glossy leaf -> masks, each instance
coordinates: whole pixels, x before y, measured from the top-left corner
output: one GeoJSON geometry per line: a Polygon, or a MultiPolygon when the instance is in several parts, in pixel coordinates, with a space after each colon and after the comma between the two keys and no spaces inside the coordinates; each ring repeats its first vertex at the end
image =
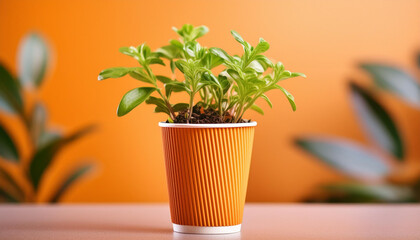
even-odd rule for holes
{"type": "Polygon", "coordinates": [[[260,40],[258,44],[253,51],[253,54],[259,54],[267,51],[268,50],[270,46],[264,39],[260,38],[260,40]]]}
{"type": "Polygon", "coordinates": [[[190,104],[184,103],[178,103],[174,105],[173,104],[172,108],[174,112],[179,112],[183,110],[188,109],[189,105],[190,104]]]}
{"type": "Polygon", "coordinates": [[[360,86],[354,83],[351,83],[351,94],[353,105],[362,124],[365,130],[377,145],[394,156],[398,159],[402,160],[405,155],[404,147],[402,139],[396,125],[391,116],[383,106],[366,90],[360,86]]]}
{"type": "Polygon", "coordinates": [[[117,114],[120,117],[125,115],[128,113],[137,106],[143,102],[155,91],[156,91],[156,88],[148,87],[139,87],[141,88],[136,88],[132,90],[131,90],[124,95],[118,107],[117,114]]]}
{"type": "Polygon", "coordinates": [[[147,104],[152,104],[156,105],[156,106],[166,110],[165,112],[169,113],[169,110],[166,104],[163,99],[154,97],[152,96],[150,96],[146,101],[147,104]]]}
{"type": "Polygon", "coordinates": [[[307,137],[309,138],[301,138],[296,140],[296,144],[305,151],[313,155],[323,162],[345,175],[358,179],[384,179],[390,172],[390,167],[381,158],[370,151],[359,145],[351,142],[335,138],[307,137]]]}
{"type": "Polygon", "coordinates": [[[157,80],[158,80],[163,83],[165,84],[168,83],[175,81],[167,77],[159,75],[156,75],[157,80]]]}
{"type": "Polygon", "coordinates": [[[294,112],[295,110],[296,112],[296,104],[295,104],[293,95],[292,95],[285,89],[280,86],[276,85],[276,87],[282,91],[284,93],[288,100],[294,112]]]}
{"type": "Polygon", "coordinates": [[[395,94],[413,106],[420,107],[420,86],[416,79],[409,73],[402,69],[396,67],[379,64],[373,64],[365,63],[361,64],[361,68],[367,71],[373,78],[376,85],[390,92],[395,94]]]}
{"type": "Polygon", "coordinates": [[[218,57],[219,57],[225,60],[226,61],[231,61],[231,57],[222,49],[218,48],[210,48],[210,52],[218,57]]]}
{"type": "Polygon", "coordinates": [[[88,164],[79,167],[73,170],[71,174],[65,178],[65,179],[61,184],[57,190],[53,195],[50,201],[52,203],[57,203],[63,195],[65,193],[76,183],[82,178],[90,171],[92,170],[93,166],[92,164],[88,164]]]}
{"type": "Polygon", "coordinates": [[[165,84],[165,92],[168,97],[173,93],[171,92],[181,92],[185,91],[189,93],[190,93],[190,91],[186,85],[185,83],[181,82],[173,82],[165,84]]]}
{"type": "Polygon", "coordinates": [[[263,95],[262,93],[261,98],[265,100],[270,107],[271,109],[273,105],[272,104],[269,98],[264,94],[263,95]]]}
{"type": "Polygon", "coordinates": [[[235,40],[241,44],[244,45],[245,41],[244,40],[241,36],[240,34],[233,30],[232,29],[231,33],[235,40]]]}
{"type": "Polygon", "coordinates": [[[141,75],[142,71],[143,71],[141,67],[112,67],[114,68],[109,68],[102,71],[100,73],[98,77],[98,80],[104,80],[110,78],[119,78],[124,76],[132,72],[134,72],[138,74],[136,75],[141,75]]]}
{"type": "Polygon", "coordinates": [[[93,126],[87,126],[67,136],[58,138],[51,141],[35,152],[31,159],[29,167],[29,178],[35,190],[39,189],[39,184],[45,172],[51,164],[55,156],[65,147],[89,133],[93,131],[96,128],[93,126]]]}
{"type": "Polygon", "coordinates": [[[0,157],[1,157],[8,161],[13,162],[19,162],[19,153],[14,141],[5,128],[1,125],[0,126],[0,157]]]}
{"type": "Polygon", "coordinates": [[[262,115],[264,115],[264,111],[258,106],[254,104],[249,108],[251,109],[262,115]]]}
{"type": "Polygon", "coordinates": [[[14,78],[11,74],[4,66],[0,64],[0,108],[10,113],[21,113],[23,108],[23,104],[21,96],[19,84],[14,78]]]}
{"type": "Polygon", "coordinates": [[[26,36],[21,43],[19,47],[18,60],[19,78],[23,84],[28,85],[39,87],[41,84],[46,72],[48,59],[48,49],[47,45],[43,39],[38,35],[33,33],[26,36]]]}

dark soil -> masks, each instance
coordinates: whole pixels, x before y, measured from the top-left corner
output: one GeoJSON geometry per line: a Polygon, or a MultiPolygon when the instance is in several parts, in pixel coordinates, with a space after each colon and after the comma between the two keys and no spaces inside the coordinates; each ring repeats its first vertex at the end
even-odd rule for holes
{"type": "MultiPolygon", "coordinates": [[[[232,116],[228,115],[223,116],[223,118],[220,117],[219,113],[211,108],[205,109],[201,106],[194,106],[193,109],[193,113],[189,123],[194,124],[206,124],[231,123],[232,121],[232,116]]],[[[187,123],[188,117],[188,110],[184,110],[180,112],[179,112],[174,121],[174,123],[187,123]]],[[[241,119],[238,123],[247,123],[251,121],[252,120],[245,120],[241,119]]],[[[167,123],[169,123],[168,120],[167,123]]]]}

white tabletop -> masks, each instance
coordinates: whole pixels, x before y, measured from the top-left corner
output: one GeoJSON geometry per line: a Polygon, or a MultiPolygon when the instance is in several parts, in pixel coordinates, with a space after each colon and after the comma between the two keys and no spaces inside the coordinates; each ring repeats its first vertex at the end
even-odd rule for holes
{"type": "Polygon", "coordinates": [[[53,240],[67,239],[78,240],[88,239],[90,240],[101,239],[125,240],[134,239],[271,239],[304,240],[308,239],[319,240],[323,239],[340,240],[359,240],[364,239],[391,240],[420,240],[420,205],[326,205],[272,204],[246,204],[244,218],[241,233],[215,236],[173,233],[169,215],[169,208],[167,204],[117,204],[110,205],[0,205],[0,240],[26,239],[53,240]]]}

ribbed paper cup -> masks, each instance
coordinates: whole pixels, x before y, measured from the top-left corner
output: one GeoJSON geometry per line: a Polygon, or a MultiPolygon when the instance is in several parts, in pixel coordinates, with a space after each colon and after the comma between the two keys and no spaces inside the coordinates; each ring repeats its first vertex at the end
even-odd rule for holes
{"type": "Polygon", "coordinates": [[[171,215],[174,231],[188,233],[215,234],[230,233],[240,231],[243,215],[251,157],[254,133],[256,122],[249,123],[227,124],[181,124],[159,123],[162,128],[163,145],[165,156],[171,215]]]}

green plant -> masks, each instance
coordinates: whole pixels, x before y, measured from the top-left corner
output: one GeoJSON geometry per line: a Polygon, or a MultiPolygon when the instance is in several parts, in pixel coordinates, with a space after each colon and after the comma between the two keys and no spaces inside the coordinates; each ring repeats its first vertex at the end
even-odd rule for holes
{"type": "MultiPolygon", "coordinates": [[[[0,108],[4,117],[12,117],[18,119],[26,132],[28,145],[30,153],[28,159],[23,156],[13,137],[1,123],[0,126],[0,194],[0,201],[17,202],[34,202],[38,200],[37,196],[42,186],[41,181],[51,166],[58,152],[72,143],[84,136],[92,130],[93,126],[83,128],[69,135],[64,135],[59,132],[48,129],[46,125],[47,121],[47,111],[43,103],[36,98],[44,78],[48,61],[48,47],[38,34],[30,34],[23,39],[18,56],[19,64],[19,78],[15,77],[0,63],[0,108]],[[10,169],[16,169],[24,183],[16,180],[16,175],[11,173],[10,169]]],[[[64,180],[52,194],[49,199],[50,202],[57,202],[64,193],[81,177],[92,168],[92,164],[86,163],[68,172],[64,180]]]]}
{"type": "Polygon", "coordinates": [[[285,94],[294,110],[296,109],[293,96],[286,90],[278,85],[279,81],[294,77],[306,75],[299,73],[295,73],[285,70],[282,63],[272,63],[263,53],[269,49],[269,44],[263,39],[254,47],[243,39],[235,30],[231,32],[235,40],[243,46],[244,52],[242,56],[230,55],[220,48],[204,48],[196,40],[208,32],[208,28],[204,26],[194,27],[186,23],[181,29],[172,28],[179,36],[179,40],[170,40],[168,45],[160,48],[153,52],[144,44],[137,47],[120,47],[120,52],[134,58],[139,63],[141,67],[116,67],[103,70],[98,76],[98,80],[103,80],[109,78],[119,78],[128,75],[150,86],[135,88],[124,95],[118,107],[118,116],[123,116],[143,102],[156,105],[155,112],[166,113],[169,117],[167,122],[177,122],[177,116],[185,113],[186,122],[190,123],[193,113],[194,106],[200,106],[204,111],[210,109],[218,113],[219,122],[241,122],[245,112],[251,109],[263,114],[263,110],[254,103],[261,97],[272,107],[271,103],[265,93],[274,89],[279,89],[285,94]],[[155,64],[165,66],[163,59],[169,63],[172,73],[171,77],[155,75],[151,67],[155,64]],[[188,95],[187,103],[171,104],[170,99],[173,92],[182,92],[188,95]],[[226,67],[216,74],[215,68],[222,64],[226,67]],[[198,95],[200,100],[195,102],[198,95]],[[157,92],[157,96],[151,95],[157,92]]]}
{"type": "MultiPolygon", "coordinates": [[[[297,146],[311,154],[341,173],[349,177],[349,181],[327,184],[321,187],[322,191],[309,200],[314,201],[345,202],[420,202],[420,180],[419,161],[413,162],[406,159],[405,145],[401,133],[388,110],[382,105],[374,92],[351,81],[350,86],[350,94],[353,105],[367,136],[371,139],[377,149],[373,151],[372,147],[365,146],[346,140],[322,137],[302,137],[296,140],[297,146]],[[376,154],[381,150],[384,154],[376,154]]],[[[374,63],[364,63],[359,66],[372,77],[376,87],[394,94],[416,108],[420,108],[420,84],[410,73],[397,67],[374,63]]]]}

